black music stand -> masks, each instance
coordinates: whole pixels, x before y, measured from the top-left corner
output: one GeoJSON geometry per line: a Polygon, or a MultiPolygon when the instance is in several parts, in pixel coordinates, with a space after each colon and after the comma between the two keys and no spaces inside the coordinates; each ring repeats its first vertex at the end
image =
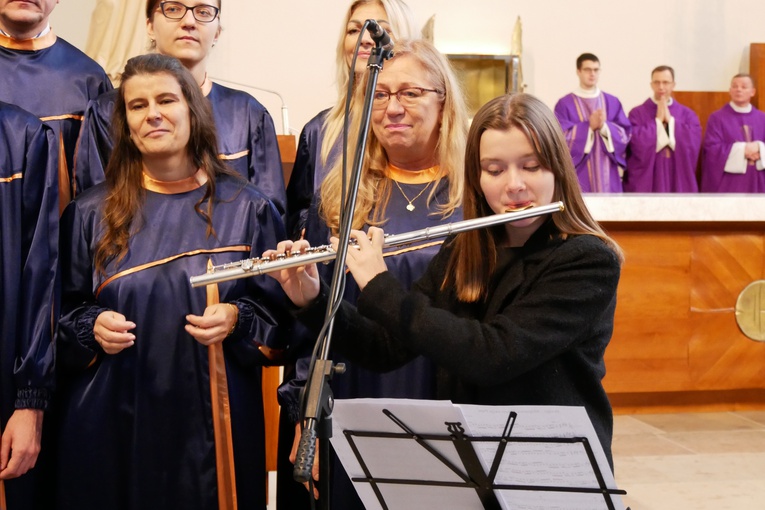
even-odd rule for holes
{"type": "MultiPolygon", "coordinates": [[[[393,423],[402,432],[392,432],[390,427],[382,426],[379,431],[344,430],[343,434],[364,476],[350,476],[354,484],[368,484],[380,508],[387,510],[406,508],[439,508],[499,510],[505,508],[577,508],[618,510],[624,508],[619,496],[627,493],[616,488],[607,465],[609,480],[605,478],[589,437],[552,437],[512,435],[518,415],[515,411],[508,411],[504,428],[499,435],[468,435],[461,421],[443,421],[439,427],[442,432],[417,434],[389,408],[383,408],[380,417],[393,423]],[[371,448],[365,453],[364,441],[377,443],[376,449],[371,448]],[[424,456],[432,460],[430,467],[423,470],[424,456]],[[381,461],[381,454],[396,460],[381,461]],[[385,448],[380,448],[381,441],[386,443],[385,448]]],[[[600,450],[599,442],[594,448],[600,450]]]]}

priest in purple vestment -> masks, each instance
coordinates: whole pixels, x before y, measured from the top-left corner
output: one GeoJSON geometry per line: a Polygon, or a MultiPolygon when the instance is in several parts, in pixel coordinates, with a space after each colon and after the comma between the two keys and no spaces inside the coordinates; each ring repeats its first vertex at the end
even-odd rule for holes
{"type": "Polygon", "coordinates": [[[632,126],[632,133],[627,152],[627,167],[624,174],[623,185],[625,192],[654,192],[661,193],[680,192],[685,193],[698,191],[696,172],[701,142],[701,126],[696,112],[672,99],[672,92],[675,85],[674,70],[668,66],[658,66],[652,71],[651,78],[652,97],[630,111],[629,120],[632,126]]]}
{"type": "Polygon", "coordinates": [[[701,192],[736,193],[761,193],[765,192],[765,133],[765,113],[753,107],[750,102],[755,93],[754,80],[747,74],[738,74],[732,78],[730,90],[731,101],[721,109],[711,114],[708,120],[702,150],[701,192]]]}
{"type": "Polygon", "coordinates": [[[577,58],[577,73],[580,83],[578,88],[558,101],[554,110],[564,132],[583,192],[622,192],[621,176],[626,165],[625,157],[631,131],[631,126],[619,100],[615,96],[602,92],[597,86],[600,70],[599,58],[590,53],[584,53],[577,58]]]}

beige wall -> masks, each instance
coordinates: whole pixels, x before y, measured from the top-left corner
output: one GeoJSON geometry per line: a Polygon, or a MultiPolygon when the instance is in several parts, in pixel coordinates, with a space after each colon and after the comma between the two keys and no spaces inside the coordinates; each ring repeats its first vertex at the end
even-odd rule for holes
{"type": "MultiPolygon", "coordinates": [[[[586,50],[599,55],[602,65],[601,88],[620,97],[627,110],[647,98],[650,69],[662,63],[676,68],[678,90],[727,90],[731,75],[748,69],[749,43],[765,41],[765,3],[761,0],[657,0],[627,1],[597,0],[408,0],[420,24],[436,13],[435,34],[437,47],[448,53],[509,53],[514,21],[519,14],[523,20],[524,70],[528,91],[537,95],[552,106],[558,98],[576,86],[575,57],[586,50]]],[[[279,91],[288,105],[291,128],[298,131],[311,117],[334,102],[334,50],[347,0],[224,0],[222,16],[224,32],[211,60],[212,77],[279,91]]],[[[51,19],[56,33],[83,49],[94,0],[62,0],[51,19]]],[[[268,107],[281,131],[280,103],[275,96],[262,92],[250,91],[268,107]]]]}

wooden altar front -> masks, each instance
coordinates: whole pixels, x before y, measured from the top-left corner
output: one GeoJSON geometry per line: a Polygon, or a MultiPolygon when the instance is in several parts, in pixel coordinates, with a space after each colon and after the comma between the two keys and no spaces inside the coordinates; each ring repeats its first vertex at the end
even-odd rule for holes
{"type": "Polygon", "coordinates": [[[734,310],[739,293],[753,281],[765,279],[765,198],[758,195],[631,195],[587,195],[586,201],[594,216],[622,247],[626,256],[618,291],[614,334],[606,355],[607,374],[604,383],[616,412],[658,412],[662,411],[765,408],[765,343],[750,340],[738,328],[734,310]]]}

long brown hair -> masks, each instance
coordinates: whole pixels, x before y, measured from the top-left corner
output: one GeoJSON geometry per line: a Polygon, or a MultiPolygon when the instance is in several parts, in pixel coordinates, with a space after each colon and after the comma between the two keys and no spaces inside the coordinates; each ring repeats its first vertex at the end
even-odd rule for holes
{"type": "Polygon", "coordinates": [[[142,155],[131,139],[127,118],[125,98],[125,83],[137,75],[148,75],[165,74],[174,77],[179,84],[189,109],[190,135],[186,150],[194,166],[203,170],[207,177],[206,191],[201,199],[195,205],[195,210],[207,222],[207,235],[214,235],[212,222],[213,202],[211,198],[215,196],[215,176],[231,173],[219,159],[217,149],[217,137],[211,107],[188,70],[175,58],[158,54],[148,54],[132,58],[127,62],[118,91],[112,122],[114,148],[105,171],[106,197],[103,206],[103,216],[104,234],[96,244],[94,261],[97,271],[104,274],[107,263],[121,260],[127,253],[129,238],[140,227],[134,222],[143,204],[145,193],[142,174],[143,168],[142,155]],[[207,201],[206,208],[201,207],[207,201]]]}
{"type": "MultiPolygon", "coordinates": [[[[454,72],[446,57],[427,40],[397,40],[394,59],[413,58],[425,71],[433,87],[444,92],[441,106],[442,115],[435,155],[442,172],[438,179],[444,178],[449,180],[448,202],[440,205],[439,211],[443,217],[449,216],[461,203],[463,192],[463,156],[468,120],[467,111],[461,88],[454,72]]],[[[383,224],[386,218],[385,213],[391,185],[385,174],[388,162],[387,152],[370,128],[362,170],[362,175],[356,207],[354,211],[353,228],[360,228],[365,224],[378,226],[383,224]]],[[[320,210],[321,216],[333,233],[337,232],[340,222],[340,199],[342,183],[342,163],[339,158],[334,163],[320,189],[321,206],[320,210]]],[[[355,92],[358,105],[362,103],[368,77],[365,78],[355,92]]],[[[349,130],[349,144],[355,144],[360,127],[356,122],[349,130]]],[[[428,201],[432,200],[438,187],[438,181],[429,192],[428,201]]],[[[349,149],[348,153],[353,154],[354,150],[349,149]]]]}
{"type": "MultiPolygon", "coordinates": [[[[463,205],[463,215],[466,220],[494,214],[484,196],[481,188],[480,141],[484,131],[491,129],[505,131],[513,127],[523,132],[530,142],[540,165],[552,171],[555,179],[553,202],[562,201],[566,207],[563,211],[552,216],[553,223],[563,237],[579,235],[592,235],[601,239],[623,260],[622,252],[618,245],[605,233],[591,215],[584,202],[575,168],[559,124],[552,112],[542,101],[528,94],[515,94],[501,96],[490,101],[480,109],[474,118],[468,134],[465,158],[465,185],[463,205]]],[[[467,302],[474,302],[485,298],[488,290],[488,282],[496,267],[497,248],[504,240],[504,228],[474,230],[457,235],[442,288],[454,285],[458,299],[467,302]]]]}

